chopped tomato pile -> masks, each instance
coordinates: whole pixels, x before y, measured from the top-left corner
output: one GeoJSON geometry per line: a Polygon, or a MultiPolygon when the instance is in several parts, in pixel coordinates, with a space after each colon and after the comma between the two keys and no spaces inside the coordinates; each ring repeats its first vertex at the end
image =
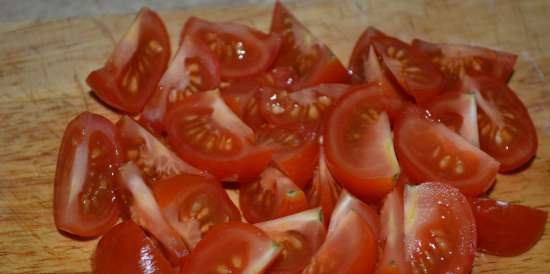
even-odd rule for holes
{"type": "Polygon", "coordinates": [[[182,274],[239,273],[307,274],[424,273],[471,273],[476,251],[501,256],[514,256],[529,250],[542,236],[547,218],[546,211],[487,198],[499,172],[513,172],[528,164],[537,151],[537,133],[525,105],[507,84],[513,70],[517,55],[478,47],[418,41],[408,43],[369,26],[358,40],[351,55],[349,69],[280,2],[276,2],[269,34],[238,23],[208,21],[191,16],[183,26],[176,54],[171,57],[169,36],[161,18],[152,9],[142,9],[103,67],[90,73],[87,82],[98,99],[122,115],[116,123],[96,114],[83,112],[68,124],[60,147],[54,186],[54,219],[58,230],[83,238],[101,237],[91,263],[96,274],[178,273],[182,274]]]}

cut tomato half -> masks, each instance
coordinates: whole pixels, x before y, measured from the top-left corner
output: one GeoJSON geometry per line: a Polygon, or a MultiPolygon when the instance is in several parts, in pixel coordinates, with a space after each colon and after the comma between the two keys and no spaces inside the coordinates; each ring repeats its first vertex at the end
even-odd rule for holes
{"type": "Polygon", "coordinates": [[[416,182],[437,181],[455,186],[468,196],[477,196],[487,191],[494,183],[499,167],[499,163],[489,155],[469,143],[463,138],[442,124],[431,120],[426,117],[426,111],[410,105],[403,111],[394,128],[397,155],[401,165],[409,177],[416,182]]]}
{"type": "Polygon", "coordinates": [[[304,192],[298,187],[290,179],[277,169],[272,167],[267,167],[262,173],[257,181],[241,186],[239,194],[239,203],[243,214],[247,221],[254,223],[261,222],[285,216],[307,209],[307,202],[304,192]]]}
{"type": "Polygon", "coordinates": [[[64,133],[58,156],[54,185],[54,192],[53,203],[55,224],[58,229],[82,237],[93,237],[101,235],[111,228],[117,221],[119,217],[119,207],[116,194],[114,190],[116,182],[114,175],[122,160],[120,156],[120,146],[114,125],[107,119],[99,115],[87,112],[83,112],[68,124],[64,133]]]}
{"type": "Polygon", "coordinates": [[[182,265],[180,274],[210,274],[229,273],[236,274],[263,273],[266,269],[277,257],[281,250],[281,246],[272,240],[261,230],[253,225],[240,222],[227,222],[229,223],[220,224],[212,228],[198,244],[190,255],[182,265]]]}
{"type": "Polygon", "coordinates": [[[239,210],[233,203],[225,191],[217,181],[211,178],[202,176],[181,174],[170,178],[159,181],[153,185],[152,190],[165,218],[174,229],[183,238],[190,249],[194,248],[201,238],[215,225],[231,221],[241,221],[241,216],[239,210]]]}
{"type": "Polygon", "coordinates": [[[94,71],[88,75],[86,81],[96,95],[106,104],[118,110],[133,114],[140,113],[148,99],[154,91],[157,84],[167,67],[170,56],[170,43],[168,33],[160,17],[153,11],[147,8],[142,8],[129,29],[117,45],[104,67],[94,71]]]}
{"type": "Polygon", "coordinates": [[[280,255],[265,273],[274,274],[289,274],[298,273],[302,270],[317,251],[325,240],[326,232],[325,226],[323,220],[323,214],[320,208],[315,208],[288,216],[261,223],[255,225],[263,230],[273,239],[279,243],[282,248],[280,255]]]}

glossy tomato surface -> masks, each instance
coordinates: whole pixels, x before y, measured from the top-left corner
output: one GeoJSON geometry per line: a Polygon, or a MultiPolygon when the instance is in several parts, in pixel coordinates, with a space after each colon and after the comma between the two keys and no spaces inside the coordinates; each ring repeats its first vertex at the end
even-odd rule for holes
{"type": "Polygon", "coordinates": [[[54,188],[54,220],[58,229],[82,237],[95,237],[104,233],[115,224],[119,217],[119,208],[116,194],[114,190],[116,181],[115,176],[116,169],[121,163],[120,147],[115,128],[111,122],[102,116],[88,112],[84,112],[72,120],[66,127],[59,151],[56,170],[54,188]]]}
{"type": "Polygon", "coordinates": [[[148,99],[154,91],[158,82],[166,70],[170,57],[170,43],[167,31],[160,17],[153,11],[147,8],[142,8],[127,32],[119,42],[104,66],[88,75],[86,81],[96,95],[106,104],[120,111],[133,114],[140,113],[148,99]]]}

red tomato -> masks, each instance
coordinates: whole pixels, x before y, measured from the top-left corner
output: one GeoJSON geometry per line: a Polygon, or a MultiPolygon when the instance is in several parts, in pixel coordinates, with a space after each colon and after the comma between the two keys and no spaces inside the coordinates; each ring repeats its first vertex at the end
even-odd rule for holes
{"type": "Polygon", "coordinates": [[[276,126],[271,124],[266,124],[259,128],[256,132],[258,143],[268,147],[272,149],[274,153],[272,159],[276,166],[286,175],[299,187],[303,189],[311,179],[316,165],[319,152],[317,126],[312,124],[303,124],[299,123],[297,124],[276,126]]]}
{"type": "Polygon", "coordinates": [[[513,170],[525,164],[535,156],[538,145],[537,133],[532,120],[525,106],[515,93],[505,84],[496,80],[483,77],[485,78],[469,78],[465,80],[463,89],[468,90],[473,90],[476,94],[476,99],[478,107],[478,122],[480,142],[480,147],[486,152],[500,162],[500,171],[504,172],[513,170]]]}
{"type": "Polygon", "coordinates": [[[155,199],[154,195],[144,181],[137,166],[132,162],[128,162],[119,169],[118,176],[119,189],[122,195],[129,207],[132,219],[134,221],[148,231],[163,244],[163,246],[168,253],[169,257],[172,262],[177,262],[188,254],[188,249],[184,241],[181,237],[169,224],[163,215],[161,209],[155,199]]]}
{"type": "Polygon", "coordinates": [[[329,48],[321,42],[317,40],[309,30],[296,18],[289,11],[281,2],[277,1],[274,9],[270,32],[282,35],[283,39],[281,50],[275,62],[274,67],[279,66],[292,66],[297,74],[292,86],[293,90],[297,90],[308,87],[324,83],[345,83],[349,82],[349,77],[345,68],[335,55],[331,52],[329,48]]]}
{"type": "Polygon", "coordinates": [[[403,199],[403,188],[398,186],[386,196],[381,211],[381,227],[380,240],[383,250],[376,269],[376,274],[407,274],[411,273],[411,269],[405,258],[404,245],[404,226],[403,222],[404,218],[403,199]]]}
{"type": "Polygon", "coordinates": [[[420,185],[406,187],[404,198],[404,205],[405,253],[414,273],[443,273],[466,274],[471,272],[476,248],[476,232],[475,221],[467,199],[461,194],[459,190],[449,185],[441,183],[425,183],[420,185]]]}
{"type": "Polygon", "coordinates": [[[262,173],[259,180],[245,185],[241,185],[239,195],[239,203],[243,214],[247,221],[251,223],[255,223],[269,220],[285,216],[307,209],[307,202],[304,192],[298,187],[291,180],[278,170],[272,167],[268,167],[262,173]]]}
{"type": "Polygon", "coordinates": [[[414,50],[425,55],[444,72],[446,79],[446,90],[453,90],[459,87],[465,75],[476,76],[487,76],[498,80],[504,83],[507,82],[511,75],[517,58],[517,55],[474,46],[455,44],[447,44],[443,43],[437,44],[415,39],[412,44],[414,50]]]}
{"type": "Polygon", "coordinates": [[[114,227],[101,238],[95,251],[92,264],[93,272],[97,274],[112,274],[116,273],[135,274],[175,274],[176,272],[171,266],[167,259],[163,255],[161,250],[155,245],[154,241],[147,237],[140,227],[131,221],[124,221],[114,227]]]}
{"type": "Polygon", "coordinates": [[[154,91],[157,84],[166,69],[170,56],[170,43],[167,31],[160,17],[153,11],[147,8],[142,8],[127,32],[117,45],[104,67],[90,73],[86,81],[93,91],[103,102],[116,109],[127,113],[136,114],[140,112],[151,95],[154,91]]]}
{"type": "Polygon", "coordinates": [[[194,175],[182,174],[170,178],[159,181],[152,186],[153,193],[164,216],[168,222],[180,235],[185,241],[188,247],[193,248],[205,234],[214,226],[218,224],[230,221],[241,221],[241,216],[239,210],[232,202],[226,192],[217,181],[212,178],[194,175]]]}
{"type": "Polygon", "coordinates": [[[209,91],[195,94],[182,101],[178,102],[168,114],[166,120],[168,139],[180,157],[194,166],[208,171],[219,179],[243,182],[256,178],[267,165],[271,159],[271,150],[255,145],[255,133],[235,115],[225,103],[217,91],[209,91]]]}
{"type": "Polygon", "coordinates": [[[448,127],[462,136],[466,140],[474,146],[479,147],[479,140],[477,116],[478,118],[475,95],[473,92],[447,92],[435,98],[428,106],[429,111],[432,118],[443,123],[448,127]]]}
{"type": "Polygon", "coordinates": [[[164,118],[169,109],[175,102],[180,101],[194,93],[214,89],[220,84],[220,66],[217,59],[209,50],[206,46],[193,40],[191,37],[183,41],[171,62],[170,65],[160,80],[153,95],[144,108],[141,117],[142,121],[153,128],[159,133],[165,132],[164,118]]]}
{"type": "Polygon", "coordinates": [[[181,35],[182,42],[189,37],[194,37],[198,42],[207,46],[211,52],[215,54],[220,63],[220,71],[222,79],[232,79],[245,77],[258,74],[265,71],[274,61],[281,46],[281,37],[277,34],[265,34],[249,27],[239,24],[227,22],[222,23],[216,22],[211,22],[194,17],[190,17],[186,23],[181,35]]]}
{"type": "Polygon", "coordinates": [[[258,273],[264,273],[265,269],[276,259],[281,250],[280,246],[269,238],[265,233],[253,225],[239,222],[230,222],[228,223],[220,224],[212,228],[198,244],[183,265],[180,274],[211,274],[230,273],[235,274],[258,273]]]}
{"type": "Polygon", "coordinates": [[[396,158],[393,146],[390,126],[388,117],[384,111],[384,103],[379,99],[383,97],[383,91],[379,86],[371,84],[360,89],[350,91],[337,102],[328,117],[326,124],[324,138],[324,148],[326,153],[328,166],[331,172],[338,181],[353,194],[362,198],[375,199],[380,198],[391,190],[394,186],[399,173],[399,165],[396,158]]]}
{"type": "Polygon", "coordinates": [[[422,55],[415,52],[410,45],[398,39],[387,36],[373,38],[373,44],[378,55],[381,56],[384,63],[402,89],[408,94],[414,97],[417,103],[425,103],[437,95],[442,91],[444,83],[444,77],[437,66],[431,63],[429,59],[422,55]]]}
{"type": "Polygon", "coordinates": [[[323,119],[324,114],[328,111],[335,101],[339,98],[349,89],[349,85],[341,84],[323,84],[304,89],[290,93],[285,90],[279,90],[271,88],[262,89],[259,95],[259,100],[260,112],[267,122],[274,124],[315,123],[320,123],[323,119]]]}
{"type": "Polygon", "coordinates": [[[115,224],[119,217],[119,208],[114,190],[116,170],[122,161],[119,152],[119,143],[114,125],[104,117],[87,112],[83,112],[69,123],[65,131],[59,151],[56,170],[54,188],[54,218],[57,228],[66,232],[83,237],[94,237],[103,234],[115,224]]]}
{"type": "Polygon", "coordinates": [[[151,183],[161,179],[168,178],[182,173],[200,175],[206,175],[206,173],[190,165],[182,160],[159,140],[148,131],[131,118],[127,116],[123,116],[116,124],[123,152],[127,160],[134,162],[141,170],[145,178],[146,182],[151,183]]]}
{"type": "Polygon", "coordinates": [[[490,156],[471,144],[442,124],[425,118],[426,111],[416,107],[410,106],[405,109],[395,125],[394,132],[397,155],[404,170],[411,179],[416,182],[437,181],[453,185],[469,196],[477,196],[488,190],[494,182],[500,164],[490,156]]]}
{"type": "Polygon", "coordinates": [[[343,219],[348,213],[353,211],[358,214],[365,223],[369,226],[371,231],[377,239],[380,231],[380,218],[376,211],[368,205],[357,198],[353,196],[347,191],[343,190],[341,193],[337,203],[332,214],[328,230],[329,234],[337,229],[337,228],[343,219]]]}
{"type": "Polygon", "coordinates": [[[324,219],[328,224],[334,208],[338,200],[341,190],[340,186],[331,175],[326,162],[326,157],[323,149],[321,146],[319,157],[318,166],[314,173],[314,177],[306,193],[306,195],[310,208],[321,206],[324,214],[324,219]]]}
{"type": "Polygon", "coordinates": [[[333,231],[328,233],[326,240],[316,254],[305,268],[302,274],[353,274],[372,273],[375,267],[377,256],[377,240],[375,235],[367,223],[354,211],[349,211],[345,216],[341,218],[333,231]]]}
{"type": "Polygon", "coordinates": [[[373,39],[377,37],[387,37],[384,33],[377,29],[371,26],[369,26],[361,35],[355,44],[349,60],[349,66],[348,68],[351,74],[352,83],[367,83],[371,81],[372,68],[373,68],[372,64],[377,63],[379,58],[375,55],[370,52],[373,50],[373,39]]]}
{"type": "Polygon", "coordinates": [[[281,218],[261,223],[255,225],[266,232],[269,236],[280,244],[282,248],[281,254],[269,268],[265,273],[268,274],[297,274],[302,270],[324,242],[326,234],[321,208],[315,208],[281,218]]]}
{"type": "Polygon", "coordinates": [[[516,256],[527,251],[537,243],[543,234],[546,221],[548,216],[547,212],[541,210],[520,205],[510,204],[506,202],[498,201],[487,198],[470,199],[471,205],[476,222],[477,232],[477,249],[485,253],[500,256],[516,256]]]}

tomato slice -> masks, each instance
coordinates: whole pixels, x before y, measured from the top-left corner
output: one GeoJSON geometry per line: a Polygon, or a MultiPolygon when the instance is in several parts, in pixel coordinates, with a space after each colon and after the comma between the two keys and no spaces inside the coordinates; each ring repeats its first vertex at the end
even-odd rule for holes
{"type": "Polygon", "coordinates": [[[321,208],[316,208],[277,219],[261,223],[255,225],[266,232],[269,236],[280,244],[282,248],[280,255],[265,273],[274,274],[289,274],[298,273],[302,270],[317,251],[325,240],[326,232],[325,226],[323,220],[323,214],[321,208]]]}
{"type": "Polygon", "coordinates": [[[377,240],[375,235],[367,223],[354,211],[349,211],[345,216],[341,218],[333,231],[328,233],[326,240],[319,250],[306,267],[302,273],[305,274],[348,274],[371,273],[374,269],[376,263],[377,253],[377,240]],[[344,251],[353,251],[351,252],[342,252],[344,251]]]}
{"type": "Polygon", "coordinates": [[[251,223],[261,222],[289,215],[307,209],[307,202],[304,192],[291,180],[278,170],[272,167],[268,167],[262,173],[258,181],[240,186],[239,199],[240,207],[245,218],[251,223]]]}
{"type": "Polygon", "coordinates": [[[378,64],[378,57],[370,52],[373,50],[373,39],[377,37],[387,37],[384,33],[377,29],[371,26],[369,26],[361,35],[355,44],[352,52],[350,57],[348,69],[349,69],[351,76],[352,83],[357,84],[370,82],[372,79],[372,72],[373,64],[376,63],[378,64]]]}
{"type": "Polygon", "coordinates": [[[516,94],[505,84],[493,79],[484,77],[482,78],[466,78],[463,89],[475,92],[478,109],[478,122],[480,142],[480,147],[486,152],[500,162],[500,172],[511,171],[522,166],[531,160],[536,153],[538,145],[537,133],[532,120],[525,106],[516,94]]]}
{"type": "Polygon", "coordinates": [[[152,239],[148,238],[138,225],[128,220],[117,225],[104,235],[98,243],[92,263],[93,273],[100,274],[127,273],[125,274],[175,274],[177,273],[171,266],[169,262],[163,255],[161,250],[157,247],[152,239]]]}
{"type": "Polygon", "coordinates": [[[170,56],[170,43],[168,33],[160,17],[153,11],[147,8],[142,8],[130,28],[119,42],[105,65],[89,74],[86,80],[93,91],[103,102],[116,109],[127,113],[136,114],[140,112],[151,95],[154,91],[157,84],[167,67],[170,56]]]}
{"type": "Polygon", "coordinates": [[[470,199],[470,201],[476,223],[477,231],[477,247],[479,251],[490,254],[500,256],[516,256],[527,251],[536,244],[543,235],[548,212],[534,208],[486,198],[470,199]]]}
{"type": "Polygon", "coordinates": [[[507,82],[511,75],[517,59],[517,55],[475,46],[456,44],[432,43],[418,39],[414,39],[412,45],[414,50],[425,55],[444,72],[446,79],[446,90],[452,90],[457,89],[466,75],[475,76],[485,76],[497,79],[503,83],[507,82]]]}
{"type": "Polygon", "coordinates": [[[260,112],[265,119],[270,123],[278,125],[283,124],[306,123],[319,123],[323,120],[324,114],[328,111],[335,101],[339,98],[349,89],[349,85],[341,84],[323,84],[304,89],[290,93],[285,90],[270,89],[268,88],[262,90],[259,94],[259,100],[260,112]]]}
{"type": "Polygon", "coordinates": [[[232,202],[226,192],[217,181],[211,178],[202,176],[181,174],[170,178],[159,181],[152,186],[152,190],[165,218],[174,229],[185,241],[188,247],[193,248],[199,241],[213,226],[230,221],[241,221],[241,216],[239,210],[232,202]]]}
{"type": "Polygon", "coordinates": [[[443,123],[448,127],[459,134],[470,143],[479,148],[479,139],[477,119],[478,116],[476,104],[475,93],[471,92],[447,92],[437,97],[430,103],[428,107],[431,117],[436,120],[443,123]]]}
{"type": "Polygon", "coordinates": [[[326,153],[328,166],[331,172],[338,181],[353,194],[361,198],[372,199],[380,198],[391,190],[394,186],[399,173],[399,165],[395,155],[388,116],[384,111],[384,103],[379,99],[383,97],[383,90],[378,86],[372,84],[363,88],[351,91],[342,97],[336,104],[327,119],[324,137],[324,148],[326,153]]]}
{"type": "Polygon", "coordinates": [[[422,55],[415,52],[410,45],[398,39],[387,36],[373,38],[373,44],[376,51],[397,82],[406,93],[414,97],[417,103],[424,103],[436,96],[442,91],[444,83],[444,77],[437,66],[431,63],[429,59],[422,55]]]}
{"type": "Polygon", "coordinates": [[[487,191],[495,181],[499,166],[498,162],[490,156],[468,142],[443,124],[425,118],[426,111],[410,105],[403,111],[394,128],[394,133],[396,144],[396,151],[401,165],[407,174],[414,182],[437,181],[453,185],[469,196],[477,196],[487,191]]]}
{"type": "Polygon", "coordinates": [[[282,35],[283,39],[280,52],[273,66],[292,66],[297,75],[292,84],[292,89],[297,90],[324,83],[345,83],[349,82],[349,77],[345,68],[342,64],[326,45],[319,41],[281,2],[277,1],[274,8],[270,32],[282,35]]]}
{"type": "Polygon", "coordinates": [[[411,269],[405,258],[404,245],[404,228],[403,189],[400,185],[386,196],[381,211],[381,227],[380,240],[383,251],[379,260],[375,273],[378,274],[411,274],[411,269]]]}
{"type": "Polygon", "coordinates": [[[227,222],[229,223],[219,224],[212,228],[198,244],[183,265],[180,274],[211,274],[230,273],[234,274],[263,273],[266,268],[276,259],[282,248],[267,236],[266,233],[253,225],[239,222],[227,222]]]}
{"type": "Polygon", "coordinates": [[[54,188],[54,220],[58,229],[82,237],[93,237],[101,235],[111,228],[117,221],[119,217],[119,209],[116,195],[114,191],[115,180],[114,175],[121,162],[121,158],[119,154],[119,143],[114,125],[107,119],[99,115],[87,112],[83,112],[69,123],[65,131],[59,151],[56,170],[54,188]]]}
{"type": "Polygon", "coordinates": [[[323,149],[321,146],[320,151],[318,165],[316,171],[315,169],[314,177],[309,187],[306,192],[306,196],[310,207],[314,208],[315,207],[321,206],[324,214],[324,219],[328,225],[328,223],[338,200],[341,190],[340,185],[335,181],[328,168],[326,161],[326,157],[323,149]]]}
{"type": "Polygon", "coordinates": [[[164,144],[147,130],[131,118],[127,116],[122,116],[116,125],[121,143],[122,150],[126,158],[136,164],[140,169],[147,183],[152,183],[158,180],[175,176],[182,173],[199,175],[203,175],[207,176],[206,172],[200,170],[190,165],[182,160],[164,144]]]}
{"type": "Polygon", "coordinates": [[[467,199],[461,194],[459,190],[449,185],[441,183],[425,183],[417,186],[407,186],[404,195],[404,208],[405,252],[413,273],[448,273],[465,274],[471,272],[476,248],[476,230],[475,221],[467,199]]]}
{"type": "Polygon", "coordinates": [[[183,41],[180,45],[168,68],[160,80],[153,95],[145,106],[140,119],[146,124],[155,129],[156,133],[162,133],[165,131],[164,120],[165,116],[169,109],[175,102],[180,101],[194,93],[214,89],[220,84],[220,66],[216,57],[209,50],[206,46],[193,40],[191,37],[183,41]]]}
{"type": "Polygon", "coordinates": [[[199,43],[206,45],[216,56],[220,63],[220,71],[222,79],[232,79],[245,77],[258,74],[265,71],[274,61],[281,46],[281,37],[277,34],[266,34],[244,25],[227,22],[211,22],[194,17],[190,17],[186,23],[181,35],[182,42],[188,37],[195,37],[199,43]]]}
{"type": "Polygon", "coordinates": [[[329,234],[336,230],[339,225],[341,221],[348,213],[353,211],[358,214],[365,223],[369,226],[371,231],[377,239],[380,231],[380,218],[376,211],[368,205],[352,195],[348,192],[346,190],[342,190],[340,196],[332,214],[329,225],[328,230],[329,234]]]}
{"type": "Polygon", "coordinates": [[[182,101],[178,102],[168,114],[166,120],[168,139],[180,157],[197,168],[206,170],[221,180],[236,181],[240,182],[249,181],[257,177],[268,164],[271,159],[271,151],[263,147],[255,146],[255,133],[236,116],[224,102],[218,91],[209,91],[195,94],[182,101]]]}
{"type": "Polygon", "coordinates": [[[161,209],[155,199],[153,192],[148,187],[141,176],[139,168],[132,162],[128,162],[118,170],[118,181],[119,189],[129,208],[132,220],[151,233],[157,239],[162,243],[164,248],[168,252],[169,258],[173,263],[176,263],[189,253],[186,244],[179,234],[170,226],[168,222],[163,216],[161,209]]]}
{"type": "Polygon", "coordinates": [[[299,124],[283,125],[276,126],[271,124],[266,124],[259,128],[256,132],[258,143],[271,148],[274,152],[272,160],[276,166],[298,186],[303,189],[311,179],[313,175],[319,153],[318,135],[317,125],[313,124],[299,124]]]}

